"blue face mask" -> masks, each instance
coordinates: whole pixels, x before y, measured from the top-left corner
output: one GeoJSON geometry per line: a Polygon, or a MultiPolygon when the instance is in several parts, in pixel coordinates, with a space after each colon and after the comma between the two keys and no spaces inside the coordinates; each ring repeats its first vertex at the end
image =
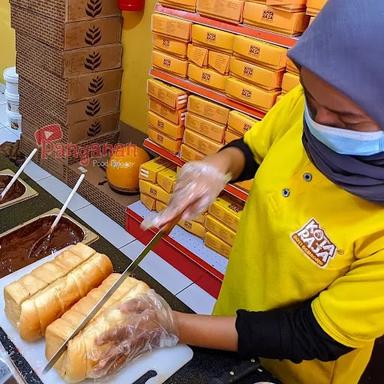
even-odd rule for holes
{"type": "Polygon", "coordinates": [[[343,155],[360,156],[369,156],[384,152],[384,131],[370,132],[362,132],[326,126],[318,123],[312,119],[308,107],[306,106],[304,115],[307,126],[313,136],[329,148],[335,152],[343,155]]]}

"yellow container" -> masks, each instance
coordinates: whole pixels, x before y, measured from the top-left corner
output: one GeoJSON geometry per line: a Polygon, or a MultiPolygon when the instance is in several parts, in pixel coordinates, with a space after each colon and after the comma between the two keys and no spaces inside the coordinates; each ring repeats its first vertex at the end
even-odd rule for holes
{"type": "Polygon", "coordinates": [[[188,48],[188,60],[192,63],[196,64],[200,67],[207,67],[208,63],[208,50],[209,49],[198,46],[189,43],[188,48]]]}
{"type": "Polygon", "coordinates": [[[212,154],[218,152],[223,145],[216,142],[212,140],[202,136],[197,133],[190,130],[186,129],[184,133],[184,138],[183,142],[193,148],[202,153],[206,155],[212,154]]]}
{"type": "Polygon", "coordinates": [[[170,199],[172,195],[168,193],[164,190],[158,185],[148,182],[149,181],[140,180],[140,192],[149,196],[156,200],[159,200],[165,204],[169,204],[170,199]]]}
{"type": "Polygon", "coordinates": [[[157,182],[157,176],[159,172],[163,170],[172,166],[172,164],[167,160],[163,158],[159,157],[156,158],[151,160],[141,165],[140,169],[139,178],[143,180],[155,183],[157,182]]]}
{"type": "Polygon", "coordinates": [[[158,185],[162,188],[168,193],[172,193],[176,182],[177,175],[175,169],[170,168],[162,170],[158,173],[157,180],[158,185]]]}
{"type": "Polygon", "coordinates": [[[254,25],[260,28],[263,28],[291,35],[295,35],[303,33],[309,24],[309,18],[305,12],[287,12],[287,11],[252,2],[246,2],[244,9],[244,23],[254,25]]]}
{"type": "Polygon", "coordinates": [[[177,224],[186,230],[187,231],[200,238],[204,238],[206,231],[204,225],[194,221],[188,221],[182,220],[177,224]]]}
{"type": "Polygon", "coordinates": [[[169,54],[161,51],[153,50],[152,55],[152,63],[155,68],[158,68],[184,78],[187,76],[188,65],[188,61],[180,59],[169,54]]]}
{"type": "Polygon", "coordinates": [[[233,131],[243,135],[249,130],[250,130],[255,123],[258,121],[248,116],[237,111],[231,111],[229,115],[228,124],[228,128],[229,128],[233,131]]]}
{"type": "Polygon", "coordinates": [[[244,136],[237,132],[227,129],[225,132],[224,143],[227,144],[235,140],[241,139],[244,136]]]}
{"type": "Polygon", "coordinates": [[[237,23],[241,22],[242,20],[244,5],[244,1],[238,0],[197,0],[197,11],[202,15],[214,18],[237,23]]]}
{"type": "Polygon", "coordinates": [[[233,48],[233,44],[234,34],[216,29],[204,26],[197,24],[193,24],[192,29],[192,42],[196,44],[205,46],[211,48],[231,53],[233,48]]]}
{"type": "Polygon", "coordinates": [[[155,129],[149,128],[147,131],[148,137],[156,143],[163,147],[172,153],[176,154],[179,152],[181,144],[181,140],[177,140],[169,137],[164,134],[157,131],[155,129]]]}
{"type": "Polygon", "coordinates": [[[143,203],[145,207],[151,211],[154,211],[156,207],[156,200],[152,197],[143,193],[140,193],[140,199],[142,203],[143,203]]]}
{"type": "Polygon", "coordinates": [[[281,70],[285,69],[287,61],[287,49],[276,45],[271,44],[255,39],[243,36],[237,35],[234,39],[234,44],[233,46],[234,54],[242,57],[248,60],[250,60],[260,65],[277,70],[281,70]]]}
{"type": "Polygon", "coordinates": [[[220,143],[224,142],[223,141],[226,126],[224,125],[218,124],[209,120],[203,118],[188,111],[186,119],[185,125],[187,129],[190,129],[203,135],[211,139],[220,143]]]}
{"type": "Polygon", "coordinates": [[[282,83],[282,91],[285,93],[287,93],[294,88],[300,84],[300,78],[298,75],[288,72],[287,71],[284,75],[282,83]]]}
{"type": "Polygon", "coordinates": [[[215,122],[226,125],[227,123],[230,110],[227,108],[215,103],[197,96],[191,95],[188,102],[188,111],[192,112],[197,115],[202,116],[215,122]]]}
{"type": "Polygon", "coordinates": [[[208,214],[206,217],[205,226],[208,232],[210,232],[226,243],[232,246],[233,246],[235,240],[236,234],[234,231],[215,218],[211,215],[208,214]]]}
{"type": "Polygon", "coordinates": [[[172,123],[160,116],[150,111],[148,113],[148,122],[150,127],[158,131],[163,133],[168,136],[175,139],[182,139],[184,131],[184,125],[177,125],[172,123]]]}
{"type": "Polygon", "coordinates": [[[267,90],[271,90],[280,89],[284,71],[274,71],[242,60],[236,57],[232,57],[231,60],[230,71],[231,75],[235,76],[247,82],[254,84],[267,90]]]}
{"type": "Polygon", "coordinates": [[[232,247],[220,239],[216,236],[209,232],[206,232],[204,242],[207,247],[212,249],[223,256],[227,258],[229,258],[231,251],[232,247]]]}
{"type": "Polygon", "coordinates": [[[153,47],[159,50],[161,50],[176,56],[184,60],[187,56],[188,43],[180,41],[158,34],[153,34],[153,47]]]}
{"type": "Polygon", "coordinates": [[[206,156],[204,154],[185,144],[183,144],[182,143],[180,152],[181,154],[181,159],[187,162],[192,161],[197,161],[202,159],[206,156]]]}
{"type": "Polygon", "coordinates": [[[223,75],[228,75],[230,66],[230,60],[231,56],[227,54],[219,52],[212,50],[210,50],[208,56],[208,66],[223,75]]]}
{"type": "Polygon", "coordinates": [[[192,24],[191,22],[168,16],[156,13],[152,14],[152,30],[153,32],[171,37],[177,40],[181,40],[187,42],[189,42],[191,38],[191,30],[192,24]]]}
{"type": "Polygon", "coordinates": [[[179,110],[185,108],[187,104],[188,100],[188,96],[185,91],[175,87],[166,84],[158,80],[152,79],[148,79],[147,84],[147,91],[148,95],[156,99],[162,103],[173,109],[179,110]]]}
{"type": "Polygon", "coordinates": [[[210,206],[208,212],[217,219],[226,225],[231,229],[237,233],[242,211],[244,207],[242,203],[227,195],[223,195],[218,197],[216,201],[210,206]]]}
{"type": "Polygon", "coordinates": [[[172,109],[155,99],[150,97],[149,100],[149,110],[153,112],[174,124],[179,125],[183,125],[185,119],[186,109],[178,110],[172,109]]]}
{"type": "Polygon", "coordinates": [[[196,82],[204,85],[208,87],[223,91],[225,90],[225,84],[228,77],[220,74],[213,70],[205,68],[201,68],[191,63],[190,62],[188,69],[188,78],[196,82]]]}
{"type": "Polygon", "coordinates": [[[246,103],[251,105],[260,110],[267,111],[275,104],[277,96],[280,94],[280,91],[268,91],[259,87],[240,81],[235,78],[231,77],[227,81],[225,91],[228,96],[246,103]]]}

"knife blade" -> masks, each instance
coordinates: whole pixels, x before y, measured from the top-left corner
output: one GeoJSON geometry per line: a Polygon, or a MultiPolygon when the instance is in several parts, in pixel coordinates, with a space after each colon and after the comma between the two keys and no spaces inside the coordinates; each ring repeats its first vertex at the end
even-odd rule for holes
{"type": "Polygon", "coordinates": [[[163,236],[171,231],[174,225],[173,223],[168,230],[164,231],[165,230],[158,231],[155,235],[145,247],[138,257],[128,266],[121,276],[104,295],[92,309],[79,325],[72,333],[53,356],[43,370],[43,374],[46,374],[56,363],[60,358],[67,348],[68,343],[81,332],[89,322],[99,311],[108,300],[116,291],[126,279],[130,275],[153,248],[156,244],[163,236]]]}

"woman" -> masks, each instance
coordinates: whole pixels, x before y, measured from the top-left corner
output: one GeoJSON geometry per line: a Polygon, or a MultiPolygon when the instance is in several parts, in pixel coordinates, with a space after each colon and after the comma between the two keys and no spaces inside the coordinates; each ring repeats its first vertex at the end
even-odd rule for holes
{"type": "MultiPolygon", "coordinates": [[[[227,181],[255,178],[241,221],[219,298],[212,317],[175,313],[155,294],[124,304],[121,309],[137,319],[134,328],[128,326],[104,337],[100,342],[111,339],[123,340],[125,353],[139,345],[139,352],[172,342],[172,336],[177,335],[181,342],[204,347],[235,351],[245,356],[260,357],[264,366],[286,384],[356,384],[369,361],[374,340],[384,334],[384,76],[382,60],[384,56],[384,2],[380,0],[329,0],[323,11],[289,54],[300,69],[302,85],[288,94],[258,123],[241,140],[233,142],[218,153],[201,161],[188,164],[183,168],[172,200],[168,208],[153,220],[152,224],[162,228],[180,214],[189,219],[205,210],[221,191],[227,181]]],[[[116,351],[107,355],[103,364],[112,362],[116,355],[116,351]]]]}

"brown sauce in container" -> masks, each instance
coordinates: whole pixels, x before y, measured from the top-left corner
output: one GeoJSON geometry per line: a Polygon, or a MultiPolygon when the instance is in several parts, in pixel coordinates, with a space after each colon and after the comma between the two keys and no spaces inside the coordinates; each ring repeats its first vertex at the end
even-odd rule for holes
{"type": "MultiPolygon", "coordinates": [[[[4,198],[0,201],[0,205],[7,203],[18,198],[24,194],[26,190],[25,186],[19,181],[17,180],[11,188],[6,194],[4,198]]],[[[12,176],[6,175],[0,175],[0,193],[9,183],[12,179],[12,176]]]]}
{"type": "Polygon", "coordinates": [[[85,235],[81,228],[67,218],[62,217],[47,243],[47,246],[42,249],[38,246],[33,255],[29,256],[30,250],[38,240],[47,234],[56,216],[52,215],[41,218],[14,231],[4,236],[0,237],[0,278],[18,270],[46,256],[67,246],[75,244],[82,241],[85,235]]]}

